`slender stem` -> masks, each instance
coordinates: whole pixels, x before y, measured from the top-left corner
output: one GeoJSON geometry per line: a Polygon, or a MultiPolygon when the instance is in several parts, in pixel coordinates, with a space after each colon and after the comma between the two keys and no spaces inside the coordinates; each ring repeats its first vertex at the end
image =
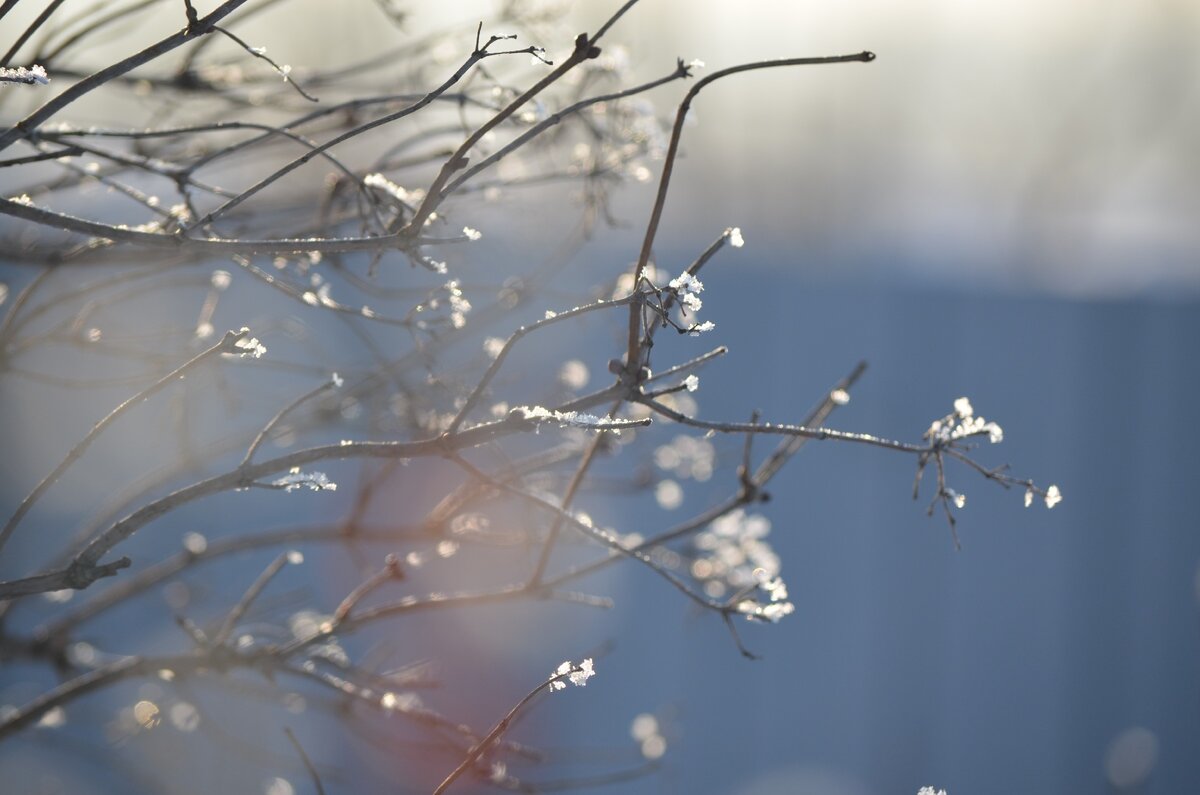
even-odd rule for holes
{"type": "MultiPolygon", "coordinates": [[[[792,58],[752,62],[720,70],[705,77],[692,86],[678,107],[654,203],[634,272],[634,290],[636,291],[649,259],[664,208],[686,116],[692,102],[701,90],[715,81],[731,75],[754,70],[779,67],[852,62],[870,62],[876,57],[873,53],[865,51],[851,55],[805,58],[792,58]]],[[[627,349],[627,366],[633,373],[640,364],[636,362],[639,318],[631,308],[629,337],[627,349]]]]}
{"type": "MultiPolygon", "coordinates": [[[[182,488],[147,504],[110,526],[84,545],[64,568],[51,572],[13,580],[0,582],[0,600],[65,588],[83,589],[100,576],[110,576],[115,570],[130,565],[127,558],[100,566],[99,559],[147,524],[183,505],[207,496],[239,488],[247,488],[263,477],[322,460],[364,458],[401,459],[444,455],[448,452],[473,447],[533,428],[537,423],[522,416],[518,412],[502,419],[461,430],[456,433],[413,442],[357,442],[323,445],[301,450],[214,476],[182,488]]],[[[589,397],[571,402],[571,410],[579,410],[612,399],[612,390],[604,390],[589,397]]]]}
{"type": "Polygon", "coordinates": [[[559,313],[550,315],[526,326],[522,326],[512,333],[504,344],[447,428],[447,433],[454,433],[462,424],[471,411],[478,403],[488,386],[500,369],[512,348],[524,337],[533,331],[571,319],[588,313],[629,303],[632,299],[626,298],[612,301],[602,300],[559,313]]]}
{"type": "Polygon", "coordinates": [[[689,417],[650,398],[643,396],[633,398],[667,417],[681,424],[704,429],[730,433],[755,433],[793,436],[821,440],[828,439],[865,444],[882,448],[910,453],[926,453],[932,449],[927,445],[920,445],[891,440],[863,433],[847,432],[824,428],[811,428],[803,426],[767,423],[757,424],[730,422],[712,422],[689,417]]]}
{"type": "Polygon", "coordinates": [[[176,48],[210,32],[211,26],[223,19],[249,0],[226,0],[208,15],[199,20],[199,25],[186,28],[133,55],[97,72],[75,84],[43,105],[7,130],[0,134],[0,150],[5,149],[17,140],[33,133],[37,127],[68,105],[102,85],[176,48]]]}
{"type": "Polygon", "coordinates": [[[524,696],[491,730],[482,740],[472,747],[461,763],[436,787],[432,795],[443,795],[449,786],[465,772],[487,751],[499,740],[508,729],[519,712],[536,696],[568,676],[577,669],[573,666],[571,672],[555,676],[540,684],[524,696]]]}
{"type": "Polygon", "coordinates": [[[448,195],[454,192],[472,177],[496,163],[550,128],[558,124],[565,118],[575,114],[587,107],[604,102],[609,102],[636,95],[689,75],[681,63],[674,72],[670,74],[639,86],[581,100],[550,115],[478,163],[471,166],[444,188],[443,193],[448,195]]]}
{"type": "Polygon", "coordinates": [[[656,562],[652,558],[637,547],[626,547],[616,538],[582,521],[574,515],[554,504],[536,495],[496,480],[472,465],[460,456],[451,453],[446,456],[476,477],[516,497],[546,510],[563,522],[577,528],[580,532],[607,547],[619,555],[638,561],[660,576],[688,598],[700,606],[711,609],[721,609],[718,605],[692,591],[683,580],[656,562]]]}
{"type": "Polygon", "coordinates": [[[49,18],[65,0],[52,0],[43,11],[25,30],[17,39],[13,45],[0,58],[0,64],[8,64],[24,44],[49,18]]]}
{"type": "Polygon", "coordinates": [[[290,728],[285,727],[284,730],[289,740],[297,752],[301,759],[313,782],[317,795],[325,795],[325,790],[318,772],[312,761],[290,728]]]}
{"type": "Polygon", "coordinates": [[[240,465],[242,468],[249,465],[257,451],[265,441],[267,437],[283,418],[300,405],[322,393],[335,387],[335,382],[327,381],[299,396],[279,410],[258,433],[248,449],[240,465]]]}
{"type": "Polygon", "coordinates": [[[394,247],[403,242],[398,235],[360,237],[257,240],[188,237],[184,235],[146,232],[88,220],[0,197],[0,213],[56,228],[117,242],[128,243],[150,248],[192,252],[199,254],[291,254],[308,252],[339,253],[358,251],[378,251],[394,247]]]}
{"type": "Polygon", "coordinates": [[[649,259],[650,253],[662,215],[686,115],[693,100],[703,88],[719,79],[743,72],[769,68],[851,62],[870,62],[876,57],[873,53],[865,51],[850,55],[819,57],[775,59],[742,64],[717,71],[705,77],[692,86],[678,108],[655,200],[635,270],[635,284],[640,278],[649,259]]]}
{"type": "Polygon", "coordinates": [[[194,228],[201,228],[240,204],[266,187],[307,162],[317,155],[345,141],[379,127],[405,117],[422,109],[448,90],[456,83],[477,63],[485,57],[488,53],[476,51],[445,81],[416,102],[402,109],[360,125],[337,136],[284,165],[211,212],[194,224],[194,228]]]}
{"type": "Polygon", "coordinates": [[[210,347],[146,388],[124,401],[96,424],[86,436],[73,447],[55,469],[43,478],[25,498],[0,532],[0,550],[4,547],[21,520],[39,499],[88,448],[105,429],[129,410],[181,378],[189,371],[204,361],[218,354],[235,352],[237,343],[249,334],[248,329],[237,332],[227,332],[221,341],[210,347]]]}
{"type": "MultiPolygon", "coordinates": [[[[585,34],[581,34],[576,40],[575,48],[565,61],[499,111],[467,137],[454,153],[445,161],[426,193],[422,202],[407,225],[400,231],[404,237],[416,237],[424,227],[425,223],[445,196],[444,189],[453,173],[467,165],[466,155],[485,135],[545,88],[556,82],[575,66],[593,56],[589,54],[594,50],[585,34]]],[[[483,58],[483,53],[476,50],[471,59],[483,58]]]]}
{"type": "MultiPolygon", "coordinates": [[[[569,509],[595,457],[604,441],[602,434],[597,433],[589,442],[563,495],[560,506],[564,512],[569,509]]],[[[534,587],[538,585],[543,577],[562,526],[562,519],[559,515],[554,521],[541,548],[538,561],[529,581],[530,585],[534,587]]],[[[624,397],[616,399],[606,414],[614,416],[624,401],[624,397]]]]}
{"type": "Polygon", "coordinates": [[[211,644],[214,648],[225,644],[228,640],[237,623],[269,583],[289,561],[290,552],[285,552],[278,555],[260,574],[247,590],[242,597],[231,609],[224,619],[218,630],[212,638],[211,644]]]}

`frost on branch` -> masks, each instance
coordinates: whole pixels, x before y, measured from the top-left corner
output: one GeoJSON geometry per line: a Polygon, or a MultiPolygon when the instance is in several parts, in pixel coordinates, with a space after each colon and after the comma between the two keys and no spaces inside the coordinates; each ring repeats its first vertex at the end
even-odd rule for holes
{"type": "Polygon", "coordinates": [[[588,680],[594,675],[593,662],[592,658],[586,658],[577,665],[565,660],[549,678],[549,687],[551,691],[561,690],[566,688],[565,679],[575,686],[586,686],[588,680]]]}
{"type": "Polygon", "coordinates": [[[1024,507],[1030,507],[1036,494],[1043,496],[1047,508],[1052,508],[1063,499],[1057,484],[1042,490],[1029,479],[1021,480],[1006,473],[1007,465],[993,468],[984,467],[969,456],[974,445],[964,441],[986,435],[992,444],[1003,442],[1004,432],[1000,425],[977,415],[971,402],[966,396],[954,400],[954,412],[932,422],[923,436],[930,447],[919,456],[913,496],[917,497],[920,483],[926,466],[932,462],[936,470],[937,490],[927,512],[932,515],[939,502],[948,521],[957,547],[958,540],[952,508],[963,509],[966,504],[966,495],[946,485],[946,458],[953,458],[970,467],[980,474],[1004,487],[1024,486],[1024,507]]]}
{"type": "MultiPolygon", "coordinates": [[[[764,497],[767,478],[753,472],[750,432],[731,502],[721,504],[724,517],[710,507],[670,529],[658,515],[638,516],[636,528],[606,529],[583,512],[610,495],[592,461],[630,447],[632,432],[613,443],[599,433],[644,425],[658,408],[680,430],[660,442],[643,438],[632,481],[621,477],[612,491],[653,488],[653,497],[664,510],[688,509],[693,501],[707,500],[708,482],[717,480],[716,423],[700,421],[692,395],[700,383],[693,371],[725,348],[667,367],[674,341],[656,346],[653,330],[670,326],[682,334],[697,335],[714,327],[697,317],[704,305],[699,270],[718,249],[744,247],[741,229],[730,226],[678,277],[645,261],[616,280],[611,296],[629,311],[620,313],[617,384],[569,402],[509,408],[492,389],[500,383],[517,395],[513,403],[557,400],[564,391],[582,392],[593,378],[583,356],[539,357],[540,379],[511,371],[507,356],[540,321],[522,327],[518,313],[539,305],[536,292],[559,266],[508,274],[476,227],[446,215],[448,206],[466,209],[472,193],[494,205],[502,248],[521,238],[504,233],[506,208],[523,205],[494,202],[520,184],[547,191],[564,178],[583,184],[588,238],[594,218],[609,217],[608,194],[620,180],[650,181],[651,162],[675,147],[668,128],[649,101],[616,97],[641,91],[620,81],[631,60],[608,42],[591,58],[563,75],[562,93],[547,90],[522,101],[521,73],[504,73],[500,60],[488,63],[489,72],[454,85],[485,55],[499,55],[477,40],[473,51],[455,34],[448,55],[470,53],[456,79],[440,84],[454,70],[431,39],[429,66],[398,60],[410,76],[361,73],[388,66],[386,59],[366,68],[308,72],[342,100],[310,116],[273,103],[277,78],[263,90],[226,59],[198,59],[186,74],[191,92],[207,95],[202,116],[221,120],[213,128],[187,127],[170,82],[147,83],[146,103],[156,95],[170,100],[157,117],[172,128],[92,130],[33,124],[11,129],[7,139],[23,136],[39,153],[4,162],[26,161],[38,169],[68,168],[67,181],[54,172],[45,186],[19,179],[41,203],[49,186],[99,182],[135,201],[137,215],[111,225],[62,216],[54,221],[93,242],[68,255],[81,261],[111,245],[177,247],[159,271],[130,271],[135,279],[160,279],[173,290],[200,288],[196,340],[212,337],[220,293],[235,293],[244,308],[258,296],[245,290],[277,291],[287,302],[284,316],[271,316],[269,302],[253,308],[273,334],[271,370],[294,371],[322,381],[283,407],[252,442],[241,467],[218,474],[218,458],[200,458],[201,447],[189,437],[196,412],[177,411],[180,440],[189,442],[180,459],[204,474],[192,487],[148,500],[132,517],[151,517],[222,490],[255,489],[332,491],[337,488],[323,471],[302,471],[322,460],[365,457],[363,477],[341,487],[355,491],[347,521],[324,527],[281,528],[284,535],[253,536],[257,528],[237,521],[214,542],[195,532],[183,536],[185,565],[242,545],[317,541],[352,542],[355,559],[409,537],[390,532],[394,506],[396,527],[411,527],[420,549],[401,549],[382,570],[368,564],[362,581],[336,595],[323,585],[312,594],[321,609],[304,609],[279,623],[270,617],[278,608],[257,609],[264,631],[231,636],[250,604],[284,563],[300,564],[304,557],[296,550],[277,557],[247,592],[213,645],[199,626],[183,626],[197,642],[192,656],[170,676],[187,679],[191,660],[202,673],[273,674],[297,662],[313,688],[325,686],[368,707],[417,719],[447,748],[470,749],[460,770],[513,791],[535,791],[534,784],[515,778],[521,768],[493,757],[519,747],[498,741],[506,722],[487,740],[481,731],[443,720],[406,689],[410,681],[401,670],[376,669],[371,657],[352,658],[375,643],[340,646],[333,633],[366,630],[371,622],[418,609],[554,598],[602,607],[608,597],[562,589],[586,568],[563,569],[566,556],[591,559],[595,549],[564,549],[572,525],[576,541],[605,548],[592,565],[645,564],[694,602],[716,611],[735,636],[734,617],[773,623],[794,611],[778,557],[767,541],[768,519],[735,507],[764,497]],[[495,582],[518,584],[490,592],[471,573],[473,546],[521,548],[518,579],[497,568],[495,582]],[[250,463],[261,441],[274,440],[284,449],[308,430],[326,443],[275,458],[268,469],[250,463]],[[421,571],[430,591],[375,593],[396,578],[398,559],[421,571]],[[212,278],[177,282],[176,258],[184,265],[202,265],[212,278]],[[344,322],[359,340],[342,346],[323,323],[344,322]],[[552,531],[524,502],[558,509],[552,531]],[[389,501],[376,512],[371,500],[408,492],[414,484],[420,491],[447,489],[389,501]],[[87,145],[91,136],[129,139],[118,147],[87,145]],[[537,155],[522,159],[510,146],[527,140],[537,155]],[[531,577],[524,566],[530,550],[541,560],[531,577]],[[233,152],[240,152],[238,162],[206,171],[233,152]],[[570,430],[534,437],[549,422],[570,430]],[[213,271],[210,263],[228,258],[238,267],[213,271]],[[452,147],[465,134],[463,146],[443,157],[441,138],[452,147]],[[481,361],[489,368],[473,386],[471,374],[481,361]],[[229,128],[259,131],[234,141],[229,128]],[[561,123],[554,135],[524,138],[561,123]],[[532,391],[538,380],[552,382],[552,389],[532,391]],[[387,123],[383,133],[357,137],[387,123]],[[377,528],[367,517],[388,516],[377,528]],[[422,110],[418,124],[403,117],[422,110]],[[320,169],[299,169],[319,158],[320,169]],[[470,417],[490,418],[471,428],[470,417]],[[610,416],[568,410],[610,411],[610,416]],[[483,330],[512,336],[484,337],[483,330]],[[292,318],[293,303],[304,313],[292,318]]],[[[940,460],[971,448],[973,437],[1003,438],[999,426],[977,417],[964,399],[928,443],[895,447],[940,460]]],[[[594,672],[592,659],[562,663],[534,692],[585,685],[594,672]]],[[[653,715],[641,715],[632,732],[648,762],[662,757],[667,744],[653,715]]],[[[245,328],[203,354],[262,357],[267,349],[245,328]]],[[[230,402],[275,390],[255,390],[251,380],[271,377],[262,366],[218,383],[230,402]]],[[[18,639],[16,648],[44,655],[48,667],[60,666],[57,649],[76,640],[74,628],[67,625],[49,644],[18,639]]],[[[607,291],[590,293],[598,302],[544,315],[565,335],[575,318],[604,305],[607,291]]],[[[546,218],[530,241],[537,250],[514,252],[513,263],[539,259],[556,231],[546,218]]],[[[57,215],[26,196],[3,203],[15,216],[46,219],[57,215]]],[[[3,77],[45,84],[45,71],[2,70],[3,77]]],[[[185,590],[167,591],[175,615],[192,613],[185,590]]],[[[1029,486],[1028,499],[1041,495],[1050,507],[1062,498],[1056,486],[1041,492],[1029,486]]],[[[938,482],[950,508],[963,507],[966,498],[938,482]]],[[[822,403],[845,404],[851,379],[822,403]]],[[[50,608],[75,591],[55,582],[50,608]]],[[[111,652],[136,653],[135,645],[122,639],[111,652]]],[[[667,78],[683,77],[703,64],[694,61],[667,78]]],[[[188,385],[199,395],[213,383],[192,379],[188,385]]],[[[265,47],[242,46],[251,56],[266,58],[265,47]]],[[[324,547],[314,543],[308,553],[319,564],[324,547]]],[[[272,778],[271,790],[291,788],[284,779],[272,778]]],[[[113,529],[131,533],[139,526],[123,521],[113,529]]],[[[115,293],[112,305],[122,312],[125,296],[115,293]]],[[[210,605],[196,605],[195,615],[212,614],[210,605]]],[[[856,441],[887,441],[842,432],[856,441]]],[[[412,647],[412,655],[436,654],[434,650],[412,647]]],[[[359,710],[337,710],[348,722],[359,710]]],[[[303,703],[299,691],[284,700],[303,703]]],[[[219,599],[222,589],[204,589],[219,599]]],[[[278,65],[286,80],[291,67],[278,65]]],[[[20,321],[4,329],[16,334],[20,321]]]]}
{"type": "Polygon", "coordinates": [[[21,83],[29,85],[48,85],[50,80],[44,67],[39,64],[28,68],[24,67],[10,68],[0,66],[0,83],[21,83]]]}
{"type": "Polygon", "coordinates": [[[243,357],[261,358],[267,351],[267,349],[257,338],[248,336],[238,340],[234,346],[239,349],[239,355],[243,357]]]}
{"type": "Polygon", "coordinates": [[[336,491],[338,484],[330,481],[325,473],[321,472],[303,473],[296,466],[288,474],[272,482],[272,486],[283,489],[288,492],[302,488],[306,488],[316,491],[336,491]]]}
{"type": "Polygon", "coordinates": [[[932,423],[925,435],[928,439],[945,442],[987,434],[992,444],[1003,442],[1003,429],[997,423],[985,421],[983,417],[975,415],[973,407],[967,397],[961,397],[954,401],[954,412],[932,423]]]}
{"type": "Polygon", "coordinates": [[[576,427],[601,431],[608,431],[619,435],[620,430],[649,424],[647,420],[625,420],[609,417],[601,417],[583,412],[551,410],[540,406],[518,406],[511,409],[509,415],[540,424],[553,422],[558,423],[560,427],[576,427]]]}
{"type": "Polygon", "coordinates": [[[704,290],[703,283],[692,274],[685,272],[678,277],[670,281],[668,286],[674,291],[681,305],[691,312],[699,311],[703,303],[697,295],[704,290]]]}
{"type": "Polygon", "coordinates": [[[702,307],[703,303],[698,294],[704,290],[704,284],[692,272],[685,271],[679,276],[669,281],[667,289],[673,294],[679,305],[682,315],[689,320],[689,324],[677,329],[682,333],[687,333],[691,336],[696,336],[701,333],[712,330],[716,326],[710,321],[695,323],[695,316],[702,307]]]}

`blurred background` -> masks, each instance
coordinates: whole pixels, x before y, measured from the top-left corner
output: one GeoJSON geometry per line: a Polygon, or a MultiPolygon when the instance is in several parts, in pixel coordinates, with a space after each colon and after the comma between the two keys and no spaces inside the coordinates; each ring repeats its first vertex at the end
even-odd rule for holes
{"type": "MultiPolygon", "coordinates": [[[[1050,512],[959,469],[950,484],[970,497],[959,517],[960,551],[942,518],[911,499],[913,460],[884,451],[813,442],[775,482],[763,507],[796,611],[777,626],[745,626],[742,639],[762,660],[742,659],[724,627],[639,568],[617,568],[583,585],[617,601],[604,613],[554,605],[504,605],[409,626],[419,637],[438,636],[438,676],[456,687],[435,697],[446,712],[483,725],[498,717],[558,662],[598,649],[594,680],[544,702],[521,727],[528,737],[602,749],[578,760],[601,767],[622,757],[636,715],[653,714],[667,746],[657,774],[610,786],[619,792],[866,795],[944,788],[952,795],[1003,793],[1180,793],[1200,787],[1200,553],[1197,430],[1189,402],[1200,388],[1200,93],[1200,6],[1191,2],[1097,3],[822,3],[643,0],[607,35],[606,56],[625,60],[633,83],[671,72],[677,56],[706,62],[698,76],[747,60],[874,51],[876,62],[767,71],[734,77],[705,89],[692,109],[654,257],[659,267],[676,274],[727,226],[741,227],[747,246],[725,251],[705,270],[705,309],[718,330],[681,357],[724,343],[731,353],[704,370],[696,400],[705,419],[745,420],[755,408],[768,420],[794,421],[863,359],[868,373],[829,425],[913,441],[961,395],[1005,428],[1005,443],[979,451],[982,462],[1061,487],[1066,500],[1050,512]]],[[[254,18],[238,31],[287,63],[330,66],[387,46],[396,30],[370,24],[370,3],[312,27],[305,2],[295,2],[289,22],[254,18]]],[[[635,259],[654,185],[652,181],[615,188],[609,205],[620,225],[600,232],[558,283],[567,294],[613,279],[635,259]]],[[[546,230],[569,227],[578,207],[534,193],[479,208],[478,226],[511,261],[555,244],[546,230]]],[[[33,736],[0,748],[0,762],[32,793],[56,775],[67,791],[111,791],[104,776],[50,769],[33,736]]],[[[29,430],[4,446],[2,504],[15,505],[33,477],[58,459],[55,451],[34,454],[29,430]]],[[[411,4],[408,29],[461,26],[465,49],[491,3],[411,4]]],[[[723,475],[682,484],[689,509],[727,495],[742,443],[730,438],[715,447],[723,475]]],[[[648,493],[592,502],[587,508],[628,532],[661,506],[648,493]]],[[[3,387],[6,437],[47,422],[21,384],[3,387]]],[[[602,382],[610,338],[593,334],[547,343],[538,354],[557,361],[594,342],[593,383],[602,382]]],[[[355,739],[326,732],[313,755],[353,773],[361,763],[355,739]]],[[[570,30],[594,30],[616,4],[566,4],[570,30]]],[[[296,495],[313,514],[334,518],[349,508],[341,495],[296,495]]],[[[669,116],[685,88],[675,84],[650,94],[660,116],[669,116]]],[[[220,780],[200,757],[192,782],[220,780]]],[[[213,517],[197,507],[179,526],[213,517]]],[[[301,771],[289,777],[297,792],[308,786],[301,771]]],[[[542,42],[554,58],[570,44],[542,42]]]]}

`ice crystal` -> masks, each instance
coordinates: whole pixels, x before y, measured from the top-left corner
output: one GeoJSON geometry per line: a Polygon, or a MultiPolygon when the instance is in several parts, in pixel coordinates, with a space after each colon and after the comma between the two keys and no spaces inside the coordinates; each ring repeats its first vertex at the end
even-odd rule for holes
{"type": "Polygon", "coordinates": [[[0,67],[0,83],[8,82],[17,83],[46,85],[51,81],[44,67],[39,64],[28,68],[24,67],[10,68],[0,67]]]}
{"type": "Polygon", "coordinates": [[[281,487],[288,492],[302,488],[308,488],[314,491],[333,491],[337,490],[337,484],[330,481],[325,473],[321,472],[304,473],[300,471],[298,467],[294,467],[288,474],[274,481],[271,485],[281,487]]]}
{"type": "Polygon", "coordinates": [[[1051,484],[1047,490],[1044,498],[1047,509],[1051,509],[1056,505],[1062,501],[1063,497],[1058,486],[1051,484]]]}
{"type": "Polygon", "coordinates": [[[267,352],[267,348],[256,338],[247,336],[235,342],[235,347],[239,349],[239,355],[243,357],[249,356],[253,358],[260,358],[267,352]]]}
{"type": "Polygon", "coordinates": [[[577,665],[565,660],[551,676],[549,686],[552,691],[565,689],[566,684],[563,680],[564,677],[572,684],[576,686],[586,686],[587,680],[594,676],[593,662],[592,658],[586,658],[577,665]]]}
{"type": "Polygon", "coordinates": [[[998,423],[986,421],[982,416],[976,415],[969,399],[964,396],[954,400],[954,413],[933,422],[925,433],[926,438],[942,443],[987,434],[991,443],[999,443],[1003,441],[1003,429],[998,423]]]}
{"type": "Polygon", "coordinates": [[[621,429],[633,426],[635,421],[614,418],[609,416],[601,417],[583,412],[571,411],[562,412],[552,410],[539,406],[518,406],[511,409],[510,414],[518,414],[521,418],[539,423],[546,422],[556,422],[562,427],[576,427],[588,429],[609,431],[615,434],[619,434],[621,429]]]}

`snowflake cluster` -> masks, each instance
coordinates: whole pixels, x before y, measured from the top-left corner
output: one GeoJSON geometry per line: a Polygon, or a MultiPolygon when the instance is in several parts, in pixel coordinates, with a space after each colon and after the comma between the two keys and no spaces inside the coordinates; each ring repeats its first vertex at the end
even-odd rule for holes
{"type": "Polygon", "coordinates": [[[570,411],[566,412],[551,410],[541,406],[523,406],[512,407],[509,414],[514,414],[523,419],[539,423],[548,422],[556,422],[562,427],[575,427],[596,430],[610,431],[615,434],[619,435],[622,428],[629,427],[635,424],[628,420],[623,420],[607,416],[601,417],[584,412],[570,411]]]}
{"type": "MultiPolygon", "coordinates": [[[[1044,501],[1047,508],[1051,509],[1061,502],[1063,498],[1059,486],[1051,484],[1047,489],[1044,496],[1044,501]]],[[[1024,500],[1025,507],[1030,507],[1034,499],[1035,491],[1032,487],[1026,489],[1024,500]]]]}
{"type": "Polygon", "coordinates": [[[372,173],[363,178],[363,184],[368,187],[374,188],[405,204],[419,204],[424,198],[424,191],[420,189],[408,190],[392,181],[380,173],[372,173]]]}
{"type": "MultiPolygon", "coordinates": [[[[668,283],[668,287],[675,295],[685,316],[689,314],[693,315],[701,309],[703,303],[699,296],[704,288],[703,283],[691,273],[686,271],[679,276],[673,279],[668,283]]],[[[694,336],[714,328],[714,324],[710,320],[702,323],[693,323],[685,329],[690,335],[694,336]]]]}
{"type": "MultiPolygon", "coordinates": [[[[959,440],[977,436],[987,435],[991,443],[1001,443],[1004,437],[1003,429],[995,422],[987,421],[976,413],[968,397],[961,397],[954,401],[954,412],[934,421],[923,437],[938,445],[949,445],[959,440]]],[[[1036,495],[1041,494],[1047,508],[1054,508],[1063,498],[1058,486],[1052,484],[1043,491],[1027,481],[1017,481],[1011,478],[1001,478],[1006,485],[1023,482],[1027,484],[1024,499],[1024,507],[1030,507],[1036,495]]],[[[963,508],[966,503],[966,495],[947,487],[940,492],[958,508],[963,508]]]]}
{"type": "Polygon", "coordinates": [[[676,294],[681,305],[691,312],[698,312],[702,306],[702,302],[698,295],[704,288],[703,283],[693,275],[686,271],[678,277],[670,281],[668,285],[676,294]]]}
{"type": "Polygon", "coordinates": [[[979,435],[987,434],[991,443],[1000,443],[1003,439],[1003,429],[997,423],[985,421],[983,417],[975,415],[973,407],[968,398],[961,397],[954,401],[954,412],[932,423],[925,435],[929,439],[944,443],[979,435]]]}
{"type": "Polygon", "coordinates": [[[29,68],[24,67],[10,68],[0,67],[0,83],[9,82],[22,83],[32,85],[36,84],[47,85],[50,81],[44,66],[35,65],[29,68]]]}
{"type": "Polygon", "coordinates": [[[243,357],[249,356],[253,358],[260,358],[267,352],[267,348],[255,337],[244,337],[234,343],[235,347],[239,349],[238,354],[243,357]]]}
{"type": "Polygon", "coordinates": [[[565,678],[572,684],[576,686],[586,686],[587,680],[594,676],[593,662],[592,658],[586,658],[576,665],[569,661],[564,661],[549,678],[549,686],[551,691],[566,689],[566,683],[562,680],[565,678]]]}
{"type": "Polygon", "coordinates": [[[329,480],[326,474],[322,472],[305,473],[300,471],[298,467],[294,467],[288,474],[274,481],[273,486],[280,487],[289,492],[302,488],[308,488],[314,491],[333,491],[337,490],[337,484],[329,480]]]}

